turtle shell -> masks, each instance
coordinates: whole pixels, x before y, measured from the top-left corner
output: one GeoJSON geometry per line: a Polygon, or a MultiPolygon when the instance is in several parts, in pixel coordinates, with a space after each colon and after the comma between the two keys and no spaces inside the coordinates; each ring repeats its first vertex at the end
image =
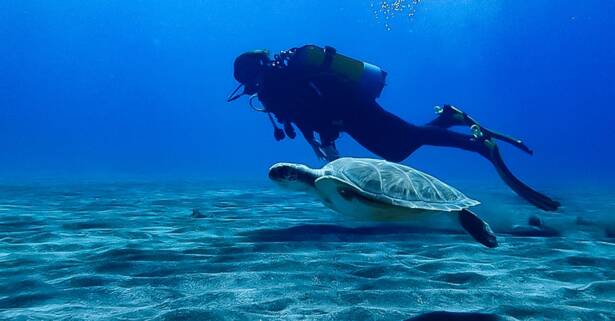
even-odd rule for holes
{"type": "Polygon", "coordinates": [[[355,188],[358,192],[371,199],[397,206],[430,210],[447,211],[458,211],[481,203],[469,198],[456,189],[434,177],[420,171],[407,166],[382,160],[358,158],[341,158],[330,163],[325,166],[325,174],[337,177],[355,188]]]}

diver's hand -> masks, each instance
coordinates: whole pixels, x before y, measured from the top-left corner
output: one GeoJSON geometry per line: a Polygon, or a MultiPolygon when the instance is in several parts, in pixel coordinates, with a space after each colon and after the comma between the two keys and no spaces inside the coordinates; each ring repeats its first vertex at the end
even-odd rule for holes
{"type": "Polygon", "coordinates": [[[331,161],[335,160],[339,158],[339,153],[334,145],[329,145],[327,146],[321,147],[321,148],[325,155],[325,157],[327,161],[331,161]]]}
{"type": "Polygon", "coordinates": [[[314,140],[312,140],[308,142],[311,146],[316,155],[319,160],[326,160],[326,156],[322,151],[320,143],[314,140]]]}
{"type": "Polygon", "coordinates": [[[289,122],[285,122],[284,125],[284,131],[287,137],[288,137],[291,139],[295,139],[296,135],[296,133],[291,123],[289,122]]]}

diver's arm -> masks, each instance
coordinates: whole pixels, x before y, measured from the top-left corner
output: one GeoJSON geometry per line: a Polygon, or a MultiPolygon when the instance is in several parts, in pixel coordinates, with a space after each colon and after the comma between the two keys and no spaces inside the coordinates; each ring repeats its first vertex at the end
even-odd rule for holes
{"type": "Polygon", "coordinates": [[[287,137],[293,140],[296,136],[296,133],[288,116],[284,111],[286,109],[281,108],[277,105],[270,102],[266,103],[268,104],[263,103],[267,110],[273,127],[274,127],[274,134],[275,138],[279,141],[287,137]],[[279,128],[271,115],[272,113],[275,117],[275,118],[279,124],[283,125],[283,129],[279,128]]]}

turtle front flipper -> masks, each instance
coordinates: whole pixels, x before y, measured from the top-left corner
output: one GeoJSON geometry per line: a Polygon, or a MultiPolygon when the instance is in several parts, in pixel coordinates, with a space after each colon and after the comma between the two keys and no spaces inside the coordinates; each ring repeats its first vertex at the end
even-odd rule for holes
{"type": "Polygon", "coordinates": [[[495,235],[492,231],[489,225],[472,212],[466,209],[464,209],[459,212],[459,221],[462,226],[475,240],[489,248],[494,248],[498,246],[497,239],[495,235]]]}

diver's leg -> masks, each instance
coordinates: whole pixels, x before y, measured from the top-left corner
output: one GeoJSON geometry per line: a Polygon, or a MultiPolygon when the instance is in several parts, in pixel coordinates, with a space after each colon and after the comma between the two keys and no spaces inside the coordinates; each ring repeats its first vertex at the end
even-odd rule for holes
{"type": "Polygon", "coordinates": [[[512,174],[505,164],[497,146],[491,138],[470,136],[438,127],[432,126],[415,126],[416,128],[413,139],[420,141],[421,145],[426,145],[458,148],[478,153],[489,160],[495,167],[499,175],[510,188],[529,202],[543,210],[552,211],[556,210],[561,204],[544,195],[534,190],[522,182],[512,174]]]}
{"type": "Polygon", "coordinates": [[[446,129],[455,126],[460,126],[465,125],[469,127],[476,123],[476,122],[465,113],[457,108],[453,106],[445,104],[441,107],[439,106],[435,106],[435,113],[438,115],[435,119],[425,125],[432,126],[440,127],[446,129]]]}
{"type": "Polygon", "coordinates": [[[356,107],[348,116],[344,130],[363,146],[388,161],[399,162],[406,158],[423,145],[454,147],[476,152],[480,152],[483,148],[476,141],[473,136],[463,134],[445,129],[453,124],[446,121],[447,117],[434,120],[430,124],[423,126],[414,125],[387,111],[375,101],[369,101],[356,107]]]}
{"type": "Polygon", "coordinates": [[[358,142],[364,147],[388,161],[399,162],[405,159],[421,146],[428,145],[458,148],[478,153],[489,160],[496,168],[500,176],[514,191],[534,205],[545,210],[555,210],[560,204],[532,189],[518,180],[508,169],[502,160],[496,145],[488,135],[480,131],[474,131],[476,136],[458,133],[438,126],[418,126],[411,124],[391,113],[385,110],[374,101],[367,104],[359,105],[354,112],[350,113],[345,125],[345,130],[358,142]]]}
{"type": "Polygon", "coordinates": [[[518,148],[531,155],[533,154],[533,151],[519,139],[490,130],[479,125],[479,123],[466,113],[454,106],[445,104],[441,107],[439,106],[435,106],[435,111],[438,116],[433,120],[425,125],[429,126],[433,126],[447,129],[454,126],[467,126],[471,128],[474,133],[477,130],[489,137],[497,139],[508,143],[518,148]]]}
{"type": "Polygon", "coordinates": [[[421,145],[425,145],[458,148],[479,153],[488,158],[486,151],[481,142],[471,135],[463,134],[440,127],[427,125],[429,126],[414,126],[414,131],[412,137],[413,140],[418,141],[421,145]]]}

